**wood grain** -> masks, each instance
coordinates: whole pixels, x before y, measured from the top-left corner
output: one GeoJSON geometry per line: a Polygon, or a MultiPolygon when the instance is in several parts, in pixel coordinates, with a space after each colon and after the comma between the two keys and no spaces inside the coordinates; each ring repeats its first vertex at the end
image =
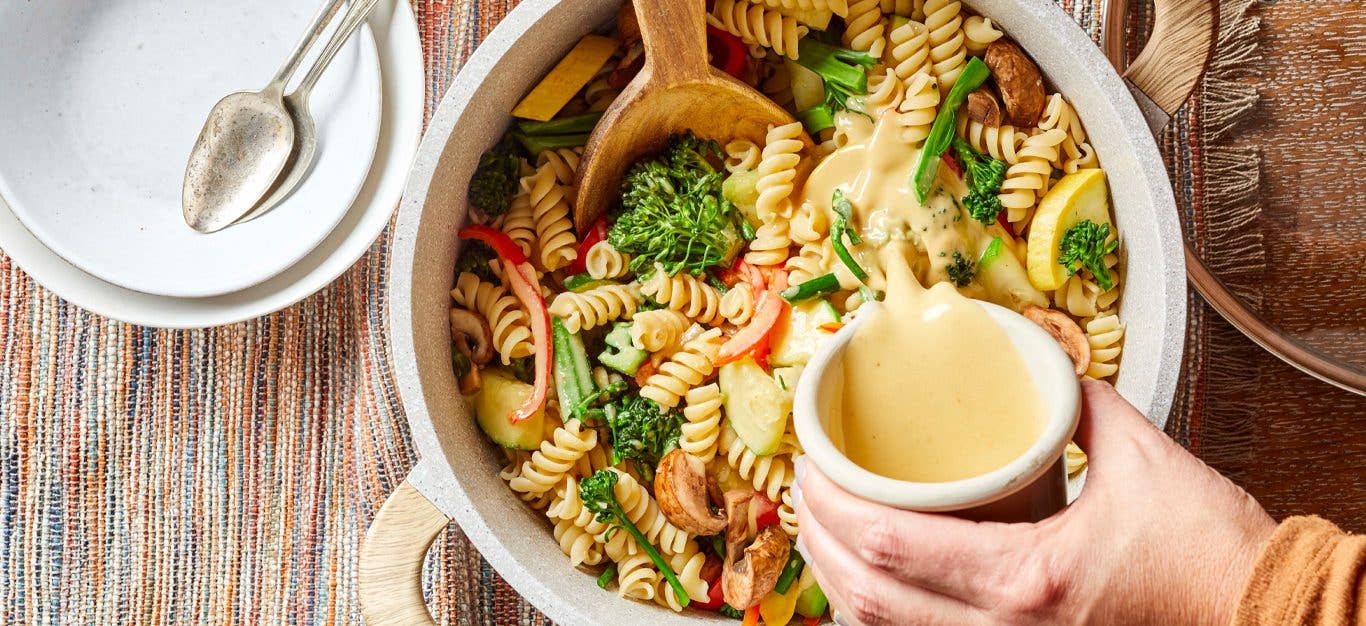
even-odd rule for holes
{"type": "Polygon", "coordinates": [[[1209,60],[1211,45],[1215,36],[1217,15],[1212,0],[1169,0],[1155,4],[1155,22],[1147,45],[1136,59],[1132,61],[1125,75],[1160,107],[1169,114],[1173,114],[1184,104],[1199,81],[1209,60]]]}
{"type": "Polygon", "coordinates": [[[437,535],[448,526],[450,520],[405,479],[388,498],[372,522],[360,552],[358,568],[360,606],[366,623],[373,626],[385,624],[404,625],[434,623],[422,594],[422,565],[428,549],[437,535]]]}
{"type": "MultiPolygon", "coordinates": [[[[1366,139],[1366,91],[1359,86],[1366,63],[1366,4],[1356,0],[1284,0],[1259,3],[1253,14],[1261,18],[1260,57],[1248,70],[1258,86],[1260,101],[1235,132],[1234,146],[1262,154],[1259,228],[1269,263],[1259,286],[1260,312],[1270,321],[1318,349],[1366,368],[1366,285],[1360,278],[1366,253],[1366,139]]],[[[1251,397],[1209,386],[1192,424],[1192,450],[1246,488],[1277,518],[1298,514],[1319,514],[1356,533],[1366,530],[1366,399],[1314,380],[1265,353],[1249,349],[1247,362],[1216,364],[1237,369],[1255,381],[1251,397]],[[1239,408],[1253,406],[1250,415],[1239,408]]],[[[1247,348],[1248,340],[1228,334],[1221,319],[1209,335],[1247,348]]]]}

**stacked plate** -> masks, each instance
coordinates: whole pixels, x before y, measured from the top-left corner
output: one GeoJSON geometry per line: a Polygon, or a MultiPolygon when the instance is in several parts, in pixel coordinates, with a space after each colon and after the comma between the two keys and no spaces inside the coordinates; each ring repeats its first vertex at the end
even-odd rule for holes
{"type": "Polygon", "coordinates": [[[254,219],[206,236],[191,229],[181,217],[180,192],[187,156],[212,105],[228,92],[264,86],[298,40],[322,0],[226,0],[210,3],[167,3],[156,0],[111,0],[93,4],[74,0],[0,5],[0,108],[0,248],[42,284],[73,303],[114,319],[158,327],[207,327],[256,317],[286,307],[327,285],[357,260],[384,228],[397,204],[421,134],[425,84],[416,22],[407,2],[382,2],[329,68],[314,92],[311,108],[318,124],[319,153],[305,181],[284,203],[254,219]]]}

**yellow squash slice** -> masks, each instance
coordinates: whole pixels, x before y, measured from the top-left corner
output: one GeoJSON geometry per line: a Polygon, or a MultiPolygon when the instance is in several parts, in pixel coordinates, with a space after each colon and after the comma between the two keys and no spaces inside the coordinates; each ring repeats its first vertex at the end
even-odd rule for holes
{"type": "Polygon", "coordinates": [[[584,87],[611,57],[620,45],[616,39],[589,34],[579,41],[574,47],[513,110],[514,117],[539,121],[549,121],[584,87]]]}
{"type": "Polygon", "coordinates": [[[1060,179],[1042,199],[1032,219],[1027,246],[1027,268],[1029,280],[1035,288],[1045,291],[1053,290],[1062,286],[1068,277],[1068,269],[1059,262],[1059,246],[1065,233],[1078,223],[1089,220],[1098,224],[1111,224],[1107,188],[1104,172],[1099,169],[1081,169],[1060,179]]]}

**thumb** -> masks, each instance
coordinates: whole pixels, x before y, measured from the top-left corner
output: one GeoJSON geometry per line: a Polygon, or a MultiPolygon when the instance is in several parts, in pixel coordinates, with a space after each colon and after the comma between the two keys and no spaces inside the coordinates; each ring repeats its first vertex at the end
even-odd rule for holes
{"type": "Polygon", "coordinates": [[[1095,471],[1116,460],[1135,453],[1154,435],[1161,436],[1160,432],[1132,405],[1117,393],[1114,387],[1106,382],[1083,378],[1081,382],[1082,398],[1082,408],[1075,440],[1088,455],[1090,467],[1095,471]]]}

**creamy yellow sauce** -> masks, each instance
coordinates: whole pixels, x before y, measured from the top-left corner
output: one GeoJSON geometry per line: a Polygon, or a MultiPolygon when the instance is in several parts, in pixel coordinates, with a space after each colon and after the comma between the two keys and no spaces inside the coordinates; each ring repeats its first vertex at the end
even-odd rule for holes
{"type": "Polygon", "coordinates": [[[978,305],[963,296],[948,283],[939,283],[926,290],[917,282],[905,260],[906,244],[887,245],[879,256],[886,271],[887,296],[883,307],[872,311],[850,341],[843,358],[844,384],[842,405],[831,432],[836,444],[853,462],[874,473],[896,479],[917,482],[942,482],[969,478],[998,469],[1025,452],[1037,438],[1042,428],[1041,403],[1023,359],[1017,354],[1005,331],[978,305]]]}

